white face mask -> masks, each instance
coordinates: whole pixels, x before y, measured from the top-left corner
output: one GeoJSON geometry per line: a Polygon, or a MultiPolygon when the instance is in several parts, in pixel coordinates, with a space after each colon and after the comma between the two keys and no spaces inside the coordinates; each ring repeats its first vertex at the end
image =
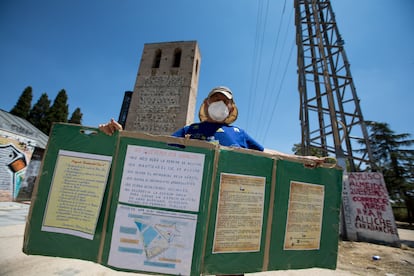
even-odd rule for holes
{"type": "Polygon", "coordinates": [[[211,119],[216,120],[214,121],[220,122],[224,121],[229,115],[229,110],[226,104],[222,101],[217,101],[219,102],[214,102],[209,104],[208,109],[208,113],[211,119]]]}

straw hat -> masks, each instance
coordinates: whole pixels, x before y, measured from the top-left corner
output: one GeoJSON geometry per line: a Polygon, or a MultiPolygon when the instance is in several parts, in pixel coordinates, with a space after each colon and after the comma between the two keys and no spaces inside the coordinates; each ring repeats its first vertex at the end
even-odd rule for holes
{"type": "Polygon", "coordinates": [[[208,96],[203,102],[200,108],[199,113],[199,118],[201,122],[208,120],[208,105],[206,104],[208,100],[212,95],[216,93],[220,93],[224,95],[229,99],[232,100],[232,110],[229,115],[223,122],[227,124],[230,124],[234,122],[237,118],[238,114],[238,110],[233,98],[232,92],[229,88],[222,86],[218,86],[220,87],[213,88],[208,95],[208,96]]]}

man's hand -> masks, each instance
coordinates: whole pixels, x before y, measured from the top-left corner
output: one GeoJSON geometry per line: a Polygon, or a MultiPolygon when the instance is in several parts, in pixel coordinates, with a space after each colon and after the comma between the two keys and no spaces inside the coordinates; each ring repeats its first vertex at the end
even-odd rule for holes
{"type": "Polygon", "coordinates": [[[109,123],[104,124],[100,124],[99,126],[99,130],[100,130],[106,134],[108,135],[112,135],[115,131],[119,131],[123,130],[122,125],[121,125],[112,118],[109,123]]]}

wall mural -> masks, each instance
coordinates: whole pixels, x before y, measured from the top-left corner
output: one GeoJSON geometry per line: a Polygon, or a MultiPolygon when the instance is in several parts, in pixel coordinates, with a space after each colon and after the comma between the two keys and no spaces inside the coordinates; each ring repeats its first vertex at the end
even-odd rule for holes
{"type": "Polygon", "coordinates": [[[6,201],[15,200],[25,176],[26,169],[31,159],[36,143],[32,140],[22,136],[12,135],[3,131],[0,131],[0,201],[6,201]]]}

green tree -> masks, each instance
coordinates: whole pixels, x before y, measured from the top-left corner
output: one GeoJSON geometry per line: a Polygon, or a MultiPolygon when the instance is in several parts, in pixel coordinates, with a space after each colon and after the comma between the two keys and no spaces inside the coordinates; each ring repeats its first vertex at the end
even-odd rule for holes
{"type": "Polygon", "coordinates": [[[414,189],[413,174],[414,150],[409,148],[414,144],[414,139],[408,139],[412,136],[408,133],[396,134],[391,130],[388,124],[377,122],[368,121],[366,122],[369,132],[369,141],[374,159],[378,168],[383,174],[387,187],[389,193],[392,198],[396,199],[403,196],[408,190],[414,189]]]}
{"type": "Polygon", "coordinates": [[[69,111],[68,110],[68,106],[67,102],[68,98],[65,90],[63,88],[57,95],[52,105],[49,110],[48,115],[47,113],[48,132],[48,134],[53,123],[58,122],[67,122],[68,115],[69,111]]]}
{"type": "Polygon", "coordinates": [[[11,109],[10,113],[24,119],[27,119],[28,117],[31,106],[31,102],[33,97],[32,92],[32,87],[28,85],[22,93],[17,102],[15,106],[11,109]]]}
{"type": "MultiPolygon", "coordinates": [[[[313,156],[320,157],[324,157],[325,155],[322,149],[314,147],[311,147],[310,150],[310,155],[313,156]]],[[[297,143],[296,145],[295,143],[292,149],[292,152],[296,155],[302,155],[302,147],[301,143],[297,143]]]]}
{"type": "Polygon", "coordinates": [[[47,115],[49,111],[51,102],[48,97],[47,93],[43,93],[40,97],[39,99],[29,112],[28,121],[44,133],[48,134],[49,129],[49,125],[50,125],[47,120],[47,115]]]}
{"type": "Polygon", "coordinates": [[[81,125],[82,118],[83,114],[82,115],[81,111],[79,107],[78,108],[77,107],[73,113],[72,113],[71,117],[68,122],[71,123],[75,124],[79,124],[81,125]]]}

